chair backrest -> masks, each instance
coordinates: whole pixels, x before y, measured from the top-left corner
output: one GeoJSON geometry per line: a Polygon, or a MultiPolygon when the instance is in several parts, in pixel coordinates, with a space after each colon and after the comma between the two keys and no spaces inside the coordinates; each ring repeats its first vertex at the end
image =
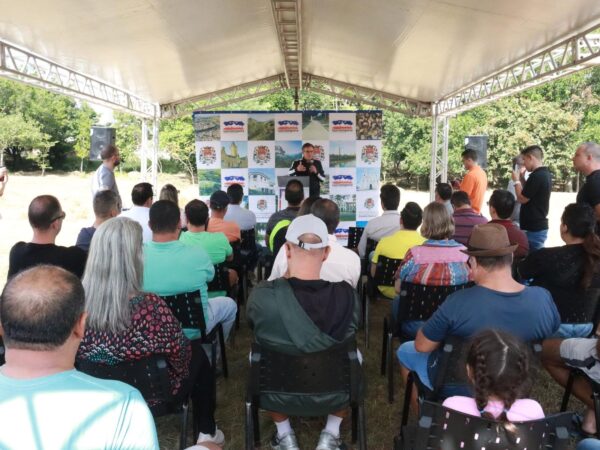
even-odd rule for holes
{"type": "Polygon", "coordinates": [[[369,254],[376,249],[378,243],[379,242],[373,239],[369,238],[367,240],[365,253],[365,257],[368,258],[369,254]]]}
{"type": "Polygon", "coordinates": [[[182,328],[186,328],[201,329],[203,337],[206,329],[206,323],[204,313],[201,302],[201,295],[199,291],[190,291],[192,292],[183,293],[167,296],[161,296],[161,297],[169,307],[173,314],[179,321],[181,324],[182,328]]]}
{"type": "Polygon", "coordinates": [[[225,263],[221,263],[214,266],[215,272],[214,279],[207,283],[207,287],[209,292],[218,291],[229,291],[230,287],[229,282],[229,277],[227,267],[225,263]]]}
{"type": "Polygon", "coordinates": [[[568,430],[571,422],[572,413],[562,413],[533,421],[513,423],[516,429],[515,439],[507,432],[502,424],[495,420],[472,416],[444,407],[440,404],[424,401],[421,407],[421,416],[418,423],[417,432],[413,449],[451,449],[474,450],[540,450],[544,449],[567,450],[569,443],[569,434],[568,430]]]}
{"type": "Polygon", "coordinates": [[[246,230],[241,230],[241,251],[256,251],[256,233],[254,228],[246,230]]]}
{"type": "Polygon", "coordinates": [[[289,224],[282,226],[278,229],[270,240],[272,241],[272,248],[271,248],[273,255],[277,255],[280,249],[286,242],[285,237],[289,224]]]}
{"type": "Polygon", "coordinates": [[[346,247],[350,249],[354,249],[358,248],[358,245],[364,231],[364,227],[349,227],[348,238],[346,247]]]}
{"type": "Polygon", "coordinates": [[[400,296],[401,297],[399,313],[395,323],[399,324],[405,321],[411,321],[415,320],[424,321],[428,320],[449,295],[457,291],[467,288],[472,287],[474,283],[469,283],[452,286],[430,286],[417,284],[406,282],[402,282],[400,296]]]}
{"type": "Polygon", "coordinates": [[[149,404],[150,408],[155,416],[167,414],[178,411],[180,405],[175,405],[170,383],[167,362],[163,356],[153,355],[139,360],[122,362],[115,365],[104,364],[84,359],[77,360],[76,367],[80,371],[97,378],[121,381],[138,389],[144,398],[149,404]]]}
{"type": "Polygon", "coordinates": [[[347,393],[351,404],[358,402],[363,394],[360,386],[362,382],[362,369],[358,360],[356,343],[354,339],[320,352],[297,355],[290,355],[271,350],[256,343],[252,344],[250,379],[248,386],[248,395],[257,398],[261,395],[270,394],[319,395],[328,394],[347,393]]]}
{"type": "Polygon", "coordinates": [[[390,258],[383,256],[379,256],[376,269],[374,280],[374,284],[377,286],[394,286],[395,281],[394,276],[395,272],[402,263],[402,259],[398,259],[390,258]]]}

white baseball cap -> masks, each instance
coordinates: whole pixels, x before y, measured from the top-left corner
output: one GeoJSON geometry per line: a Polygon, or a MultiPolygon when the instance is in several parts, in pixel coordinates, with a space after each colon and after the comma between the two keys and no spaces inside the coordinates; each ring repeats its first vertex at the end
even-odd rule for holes
{"type": "Polygon", "coordinates": [[[320,219],[312,214],[308,214],[295,218],[288,227],[285,238],[289,242],[308,250],[324,248],[328,246],[328,231],[324,222],[320,219]],[[315,235],[321,239],[321,243],[305,243],[300,240],[301,236],[309,233],[315,235]]]}

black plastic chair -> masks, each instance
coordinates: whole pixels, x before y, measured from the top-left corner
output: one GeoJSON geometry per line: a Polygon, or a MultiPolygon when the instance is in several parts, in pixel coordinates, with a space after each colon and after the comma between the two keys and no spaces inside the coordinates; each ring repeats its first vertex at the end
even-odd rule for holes
{"type": "Polygon", "coordinates": [[[449,295],[457,291],[473,286],[473,282],[454,286],[428,286],[405,282],[401,285],[400,300],[400,307],[396,318],[391,314],[384,318],[383,325],[383,331],[381,361],[381,375],[387,374],[388,380],[388,400],[391,404],[394,400],[394,389],[393,344],[393,337],[399,337],[401,343],[415,338],[404,335],[401,330],[402,323],[408,321],[424,321],[428,320],[449,295]]]}
{"type": "Polygon", "coordinates": [[[567,450],[570,442],[569,431],[572,416],[571,412],[559,414],[533,421],[521,422],[514,422],[516,440],[510,436],[500,422],[490,419],[471,416],[425,400],[421,406],[421,416],[416,427],[402,427],[401,434],[394,439],[394,450],[456,449],[467,450],[535,450],[549,449],[556,450],[567,450]]]}
{"type": "Polygon", "coordinates": [[[258,253],[256,245],[256,236],[255,229],[241,230],[240,255],[241,270],[240,279],[241,279],[238,300],[238,305],[243,305],[247,300],[249,293],[249,285],[248,272],[252,270],[257,263],[258,253]]]}
{"type": "MultiPolygon", "coordinates": [[[[77,360],[76,367],[80,371],[97,378],[122,381],[138,389],[146,401],[152,400],[152,406],[148,405],[154,417],[159,417],[172,414],[181,414],[181,427],[179,449],[187,448],[189,406],[190,402],[189,396],[182,401],[175,398],[172,393],[169,379],[168,364],[164,357],[155,355],[134,361],[128,361],[113,365],[109,365],[90,361],[85,359],[77,360]]],[[[195,437],[198,430],[194,429],[195,437]]],[[[196,422],[194,419],[194,428],[196,422]]]]}
{"type": "Polygon", "coordinates": [[[257,269],[257,281],[267,280],[271,273],[275,257],[276,256],[272,254],[264,253],[258,258],[257,269]]]}
{"type": "Polygon", "coordinates": [[[348,238],[346,247],[349,249],[357,249],[361,238],[364,231],[364,227],[349,227],[348,238]]]}
{"type": "Polygon", "coordinates": [[[211,368],[216,372],[217,352],[217,343],[219,344],[221,355],[221,360],[223,375],[226,379],[228,376],[228,369],[223,329],[221,323],[217,324],[207,333],[204,312],[201,303],[201,295],[199,291],[192,291],[190,292],[167,296],[162,296],[162,298],[171,310],[174,316],[178,319],[181,324],[182,328],[199,329],[201,333],[201,343],[211,345],[211,368]]]}
{"type": "MultiPolygon", "coordinates": [[[[366,449],[366,421],[364,407],[364,399],[365,391],[363,370],[358,360],[356,342],[352,340],[321,352],[298,355],[290,355],[270,350],[255,343],[252,346],[251,362],[247,390],[245,411],[246,437],[246,449],[250,450],[260,445],[258,410],[264,407],[263,396],[270,394],[290,394],[294,396],[325,396],[335,394],[346,394],[348,399],[346,405],[352,409],[352,436],[353,444],[358,438],[360,450],[366,449]]],[[[277,412],[310,417],[325,415],[343,407],[337,404],[333,410],[325,410],[322,406],[318,411],[305,408],[300,412],[287,410],[283,405],[277,412]]]]}

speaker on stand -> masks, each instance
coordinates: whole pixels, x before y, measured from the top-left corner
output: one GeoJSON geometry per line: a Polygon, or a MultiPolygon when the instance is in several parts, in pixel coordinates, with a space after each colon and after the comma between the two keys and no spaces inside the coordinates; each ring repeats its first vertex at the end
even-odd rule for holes
{"type": "Polygon", "coordinates": [[[98,161],[101,160],[101,152],[106,146],[111,145],[115,145],[116,139],[116,132],[115,128],[99,127],[92,127],[90,131],[91,135],[90,160],[94,160],[98,161]]]}
{"type": "Polygon", "coordinates": [[[477,135],[473,136],[465,136],[465,144],[464,146],[465,150],[476,150],[478,157],[478,165],[484,169],[488,168],[487,167],[487,159],[488,139],[488,135],[477,135]]]}

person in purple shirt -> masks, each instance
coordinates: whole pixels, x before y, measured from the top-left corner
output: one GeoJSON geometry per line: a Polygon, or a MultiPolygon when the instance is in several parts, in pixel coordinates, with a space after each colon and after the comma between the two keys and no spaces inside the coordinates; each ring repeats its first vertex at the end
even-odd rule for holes
{"type": "Polygon", "coordinates": [[[454,211],[453,218],[455,226],[455,231],[453,239],[466,246],[474,226],[487,223],[487,219],[471,207],[471,202],[466,192],[462,191],[457,191],[452,194],[451,201],[454,211]]]}
{"type": "Polygon", "coordinates": [[[76,247],[78,247],[88,253],[92,238],[97,228],[108,219],[115,217],[119,214],[119,204],[120,200],[119,196],[112,191],[108,190],[98,192],[94,197],[93,207],[95,218],[94,224],[90,227],[85,227],[80,230],[76,243],[76,247]]]}

